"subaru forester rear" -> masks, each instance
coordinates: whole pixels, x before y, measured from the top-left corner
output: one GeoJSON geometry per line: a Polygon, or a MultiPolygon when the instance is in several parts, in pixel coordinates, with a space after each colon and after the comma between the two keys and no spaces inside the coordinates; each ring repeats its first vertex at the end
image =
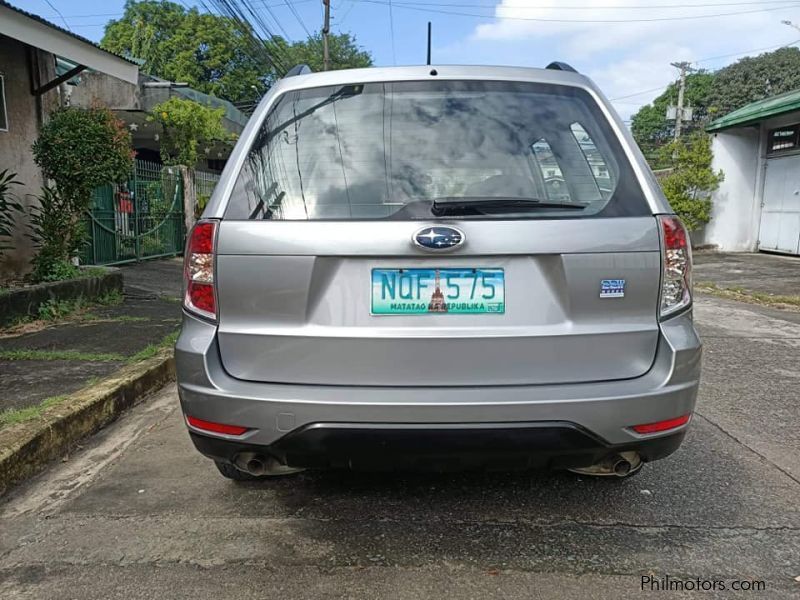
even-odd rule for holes
{"type": "Polygon", "coordinates": [[[294,75],[278,82],[260,104],[243,133],[204,214],[187,241],[183,329],[176,348],[179,393],[190,434],[198,450],[215,460],[223,475],[237,479],[283,473],[302,468],[570,468],[593,474],[626,475],[678,448],[691,417],[699,381],[700,345],[691,316],[691,255],[687,233],[667,203],[629,133],[591,81],[558,62],[548,69],[445,66],[369,69],[294,75]]]}

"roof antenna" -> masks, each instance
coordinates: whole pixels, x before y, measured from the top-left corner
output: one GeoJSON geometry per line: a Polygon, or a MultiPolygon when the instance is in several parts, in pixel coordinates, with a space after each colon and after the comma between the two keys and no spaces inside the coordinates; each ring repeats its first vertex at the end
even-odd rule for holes
{"type": "Polygon", "coordinates": [[[427,65],[431,65],[431,50],[432,26],[430,20],[427,25],[427,65]]]}

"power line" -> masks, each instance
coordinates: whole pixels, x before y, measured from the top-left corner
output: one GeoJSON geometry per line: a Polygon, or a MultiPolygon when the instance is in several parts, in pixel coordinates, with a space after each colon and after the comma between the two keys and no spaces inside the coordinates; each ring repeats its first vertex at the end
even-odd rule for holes
{"type": "Polygon", "coordinates": [[[284,0],[284,4],[288,7],[305,32],[308,38],[312,37],[312,35],[308,28],[296,9],[294,7],[288,0],[284,0]]]}
{"type": "Polygon", "coordinates": [[[55,11],[60,17],[64,24],[67,29],[71,31],[70,27],[66,20],[59,10],[49,1],[51,0],[45,0],[49,7],[55,11]]]}
{"type": "Polygon", "coordinates": [[[791,42],[784,44],[758,48],[753,49],[742,52],[728,54],[705,58],[694,61],[695,64],[697,64],[714,60],[749,54],[752,52],[756,52],[781,48],[791,46],[800,42],[800,38],[791,42]]]}
{"type": "Polygon", "coordinates": [[[397,64],[395,42],[394,24],[393,19],[392,0],[389,0],[388,5],[389,17],[391,37],[392,57],[394,66],[398,65],[397,64]]]}
{"type": "MultiPolygon", "coordinates": [[[[564,10],[643,10],[666,9],[707,8],[735,6],[759,6],[773,4],[794,5],[798,0],[747,0],[738,2],[704,3],[680,4],[641,5],[570,5],[566,6],[528,5],[514,5],[508,8],[516,9],[549,10],[557,11],[564,10]]],[[[497,8],[498,3],[458,3],[426,1],[401,0],[393,3],[398,6],[429,6],[445,8],[497,8]]]]}
{"type": "MultiPolygon", "coordinates": [[[[748,14],[796,8],[798,3],[788,4],[784,6],[745,11],[698,15],[687,15],[671,17],[644,18],[632,19],[566,19],[550,18],[516,17],[497,15],[492,15],[443,10],[409,5],[402,5],[396,2],[395,6],[402,9],[423,12],[475,18],[505,20],[540,22],[597,24],[632,23],[674,21],[693,20],[731,16],[736,16],[748,14]]],[[[357,0],[361,2],[383,5],[389,4],[387,0],[357,0]]]]}
{"type": "MultiPolygon", "coordinates": [[[[740,52],[699,59],[693,62],[695,64],[725,58],[750,54],[752,52],[783,48],[791,46],[800,42],[800,38],[791,42],[779,45],[766,47],[756,48],[740,52]]],[[[613,102],[630,98],[660,90],[663,90],[665,86],[661,86],[610,99],[613,102]]]]}

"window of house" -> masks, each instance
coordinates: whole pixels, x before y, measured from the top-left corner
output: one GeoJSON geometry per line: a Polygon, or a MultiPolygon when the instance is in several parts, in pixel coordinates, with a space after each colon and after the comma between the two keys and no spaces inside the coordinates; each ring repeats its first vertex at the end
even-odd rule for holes
{"type": "Polygon", "coordinates": [[[796,151],[800,145],[800,123],[775,129],[769,131],[768,139],[767,154],[772,154],[796,151]]]}
{"type": "Polygon", "coordinates": [[[0,73],[0,131],[8,131],[8,126],[6,104],[5,95],[4,76],[0,73]]]}

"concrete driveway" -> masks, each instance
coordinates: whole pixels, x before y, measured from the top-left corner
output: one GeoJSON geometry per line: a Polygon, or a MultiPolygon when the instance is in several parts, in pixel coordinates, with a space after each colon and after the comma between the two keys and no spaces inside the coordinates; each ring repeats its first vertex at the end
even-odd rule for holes
{"type": "Polygon", "coordinates": [[[641,578],[722,581],[727,590],[714,592],[655,593],[653,597],[800,598],[800,495],[800,314],[700,297],[695,315],[705,343],[705,370],[699,406],[684,447],[671,458],[648,466],[637,476],[627,481],[594,480],[565,473],[422,475],[370,475],[334,472],[305,474],[266,483],[234,484],[218,476],[211,463],[193,451],[178,411],[175,390],[169,387],[88,442],[84,448],[23,488],[0,508],[0,586],[2,598],[158,599],[342,598],[642,598],[641,578]],[[730,593],[733,580],[763,581],[766,590],[730,593]]]}

